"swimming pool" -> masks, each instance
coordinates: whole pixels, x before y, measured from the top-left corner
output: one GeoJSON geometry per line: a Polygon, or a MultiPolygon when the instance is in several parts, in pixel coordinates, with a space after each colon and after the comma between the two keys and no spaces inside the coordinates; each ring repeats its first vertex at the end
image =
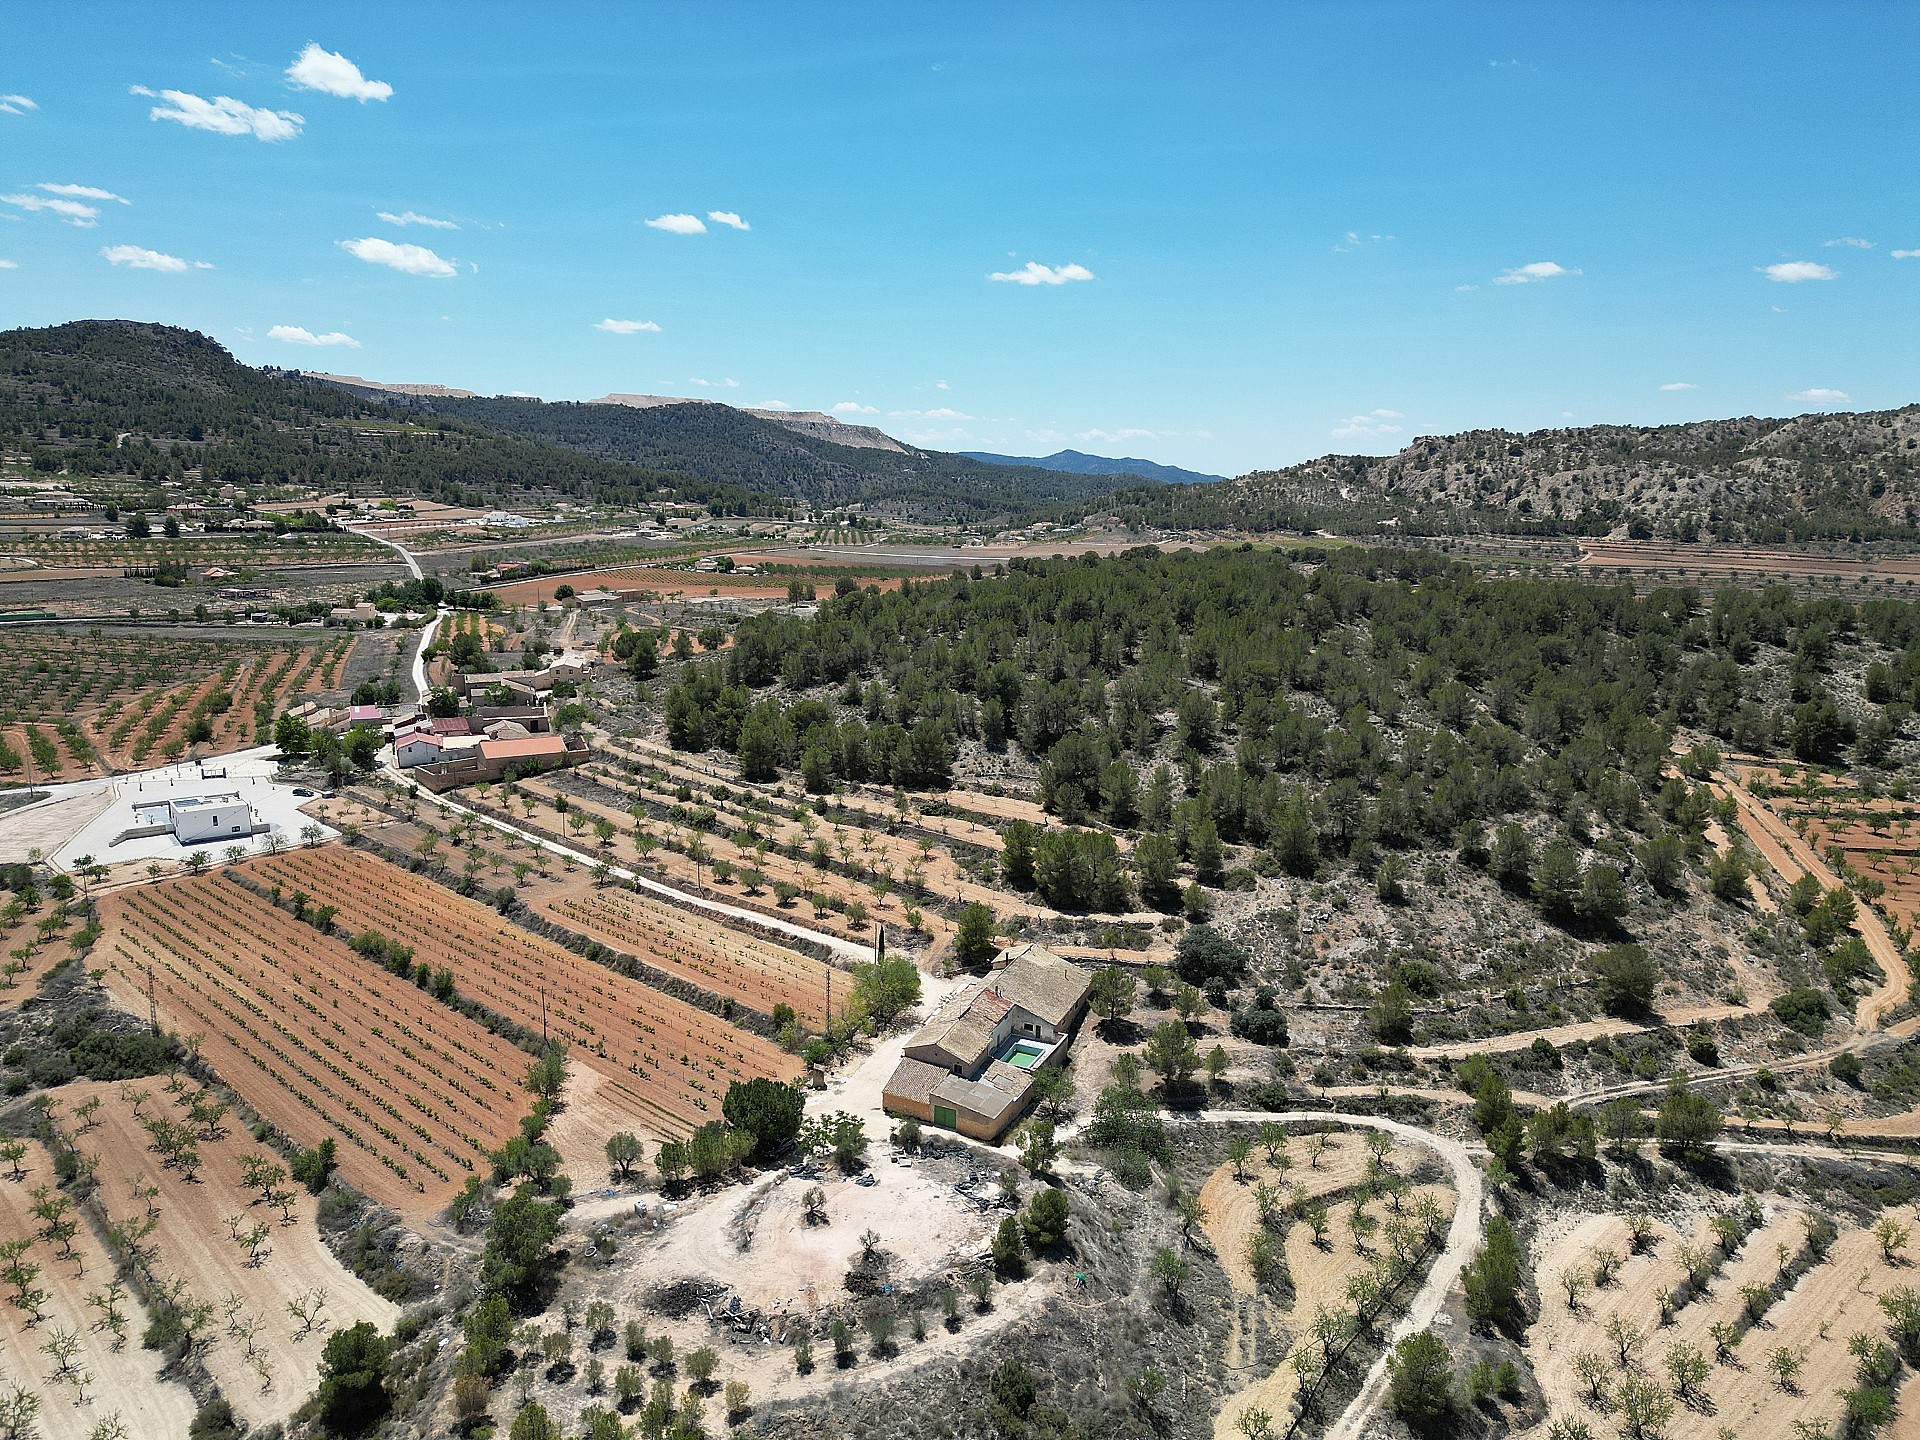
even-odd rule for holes
{"type": "Polygon", "coordinates": [[[1048,1054],[1050,1047],[1035,1041],[1024,1039],[1015,1039],[1010,1042],[999,1058],[1004,1062],[1023,1070],[1031,1069],[1048,1054]]]}

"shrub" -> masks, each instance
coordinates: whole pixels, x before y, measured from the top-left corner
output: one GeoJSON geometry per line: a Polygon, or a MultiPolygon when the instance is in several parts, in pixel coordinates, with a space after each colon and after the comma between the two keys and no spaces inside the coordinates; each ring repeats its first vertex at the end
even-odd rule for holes
{"type": "Polygon", "coordinates": [[[1816,1038],[1824,1031],[1830,1012],[1829,1002],[1823,991],[1802,987],[1785,992],[1770,1002],[1769,1008],[1781,1022],[1796,1031],[1811,1038],[1816,1038]]]}

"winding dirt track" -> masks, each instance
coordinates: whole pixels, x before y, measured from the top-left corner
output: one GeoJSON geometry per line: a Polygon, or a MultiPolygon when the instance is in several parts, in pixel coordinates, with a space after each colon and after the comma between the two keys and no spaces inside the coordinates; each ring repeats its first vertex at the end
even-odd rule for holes
{"type": "Polygon", "coordinates": [[[1405,1141],[1434,1151],[1450,1169],[1457,1198],[1445,1245],[1432,1264],[1427,1277],[1390,1333],[1352,1401],[1325,1433],[1324,1440],[1356,1440],[1388,1388],[1388,1358],[1398,1340],[1430,1327],[1482,1238],[1484,1200],[1481,1174],[1467,1146],[1418,1127],[1386,1118],[1312,1110],[1274,1112],[1222,1110],[1175,1118],[1178,1126],[1218,1123],[1324,1122],[1383,1131],[1405,1141]]]}
{"type": "MultiPolygon", "coordinates": [[[[1844,882],[1786,823],[1755,797],[1738,779],[1708,782],[1716,796],[1734,800],[1742,830],[1765,859],[1789,881],[1810,873],[1825,890],[1844,886],[1844,882]]],[[[1903,1001],[1913,978],[1903,953],[1871,906],[1860,904],[1854,927],[1883,973],[1882,983],[1858,1001],[1856,1023],[1863,1031],[1879,1028],[1883,1017],[1903,1001]]],[[[1897,1027],[1911,1034],[1911,1026],[1897,1027]]]]}

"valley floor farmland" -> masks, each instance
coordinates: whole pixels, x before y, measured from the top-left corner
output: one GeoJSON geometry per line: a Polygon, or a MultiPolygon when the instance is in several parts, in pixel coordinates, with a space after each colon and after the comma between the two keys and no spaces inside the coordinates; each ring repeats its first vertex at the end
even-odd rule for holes
{"type": "Polygon", "coordinates": [[[523,1102],[517,1084],[528,1058],[515,1047],[227,878],[216,874],[137,887],[111,895],[101,905],[104,933],[93,954],[115,999],[137,1014],[146,1010],[149,976],[163,1025],[195,1040],[202,1058],[260,1114],[304,1146],[334,1136],[343,1175],[371,1197],[415,1214],[438,1207],[513,1130],[523,1102]]]}
{"type": "Polygon", "coordinates": [[[760,1075],[788,1081],[800,1075],[800,1062],[769,1041],[519,928],[483,904],[455,895],[438,884],[356,851],[329,846],[265,858],[246,867],[259,880],[337,903],[341,927],[354,931],[369,929],[413,947],[416,962],[449,970],[461,995],[477,1000],[529,1030],[544,1030],[567,1045],[570,1059],[605,1076],[599,1097],[626,1113],[634,1127],[654,1136],[683,1137],[718,1115],[728,1085],[760,1075]]]}

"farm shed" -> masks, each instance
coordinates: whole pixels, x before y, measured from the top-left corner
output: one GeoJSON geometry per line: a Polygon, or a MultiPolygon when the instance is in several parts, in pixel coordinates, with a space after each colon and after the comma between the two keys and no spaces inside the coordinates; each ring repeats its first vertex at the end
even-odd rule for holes
{"type": "Polygon", "coordinates": [[[171,832],[177,842],[183,845],[250,836],[255,828],[256,820],[252,807],[236,793],[181,797],[153,804],[135,806],[137,829],[146,834],[171,832]]]}

